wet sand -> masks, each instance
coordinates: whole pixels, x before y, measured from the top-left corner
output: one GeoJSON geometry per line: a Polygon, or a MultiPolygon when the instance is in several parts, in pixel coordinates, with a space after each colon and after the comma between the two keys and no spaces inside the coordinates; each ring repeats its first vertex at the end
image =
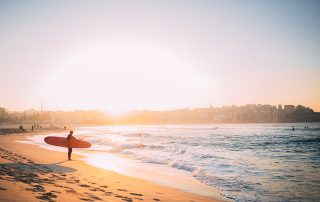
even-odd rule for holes
{"type": "Polygon", "coordinates": [[[67,152],[65,153],[43,149],[35,145],[24,144],[15,141],[20,141],[34,134],[32,133],[19,133],[21,134],[0,135],[0,201],[129,201],[222,201],[222,198],[218,199],[208,198],[159,185],[144,180],[126,176],[110,171],[94,167],[87,164],[81,160],[81,156],[73,154],[73,161],[67,161],[67,152]]]}

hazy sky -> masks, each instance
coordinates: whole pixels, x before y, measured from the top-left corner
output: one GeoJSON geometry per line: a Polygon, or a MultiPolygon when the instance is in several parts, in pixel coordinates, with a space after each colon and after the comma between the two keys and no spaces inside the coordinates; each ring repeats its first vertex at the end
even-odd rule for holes
{"type": "Polygon", "coordinates": [[[237,1],[185,1],[163,0],[153,1],[17,1],[0,1],[0,106],[20,110],[30,108],[39,108],[42,101],[47,110],[104,109],[115,112],[131,109],[168,109],[188,107],[200,107],[228,105],[239,105],[251,103],[272,104],[302,104],[320,111],[320,1],[295,0],[237,1]]]}

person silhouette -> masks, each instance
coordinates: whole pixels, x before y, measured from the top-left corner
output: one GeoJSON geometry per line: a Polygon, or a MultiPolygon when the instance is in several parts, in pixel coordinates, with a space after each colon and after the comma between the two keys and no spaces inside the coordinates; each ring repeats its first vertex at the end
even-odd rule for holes
{"type": "Polygon", "coordinates": [[[67,137],[68,151],[68,160],[72,160],[71,157],[72,151],[72,149],[73,148],[69,147],[69,141],[72,139],[77,139],[73,136],[73,132],[72,129],[67,137]]]}

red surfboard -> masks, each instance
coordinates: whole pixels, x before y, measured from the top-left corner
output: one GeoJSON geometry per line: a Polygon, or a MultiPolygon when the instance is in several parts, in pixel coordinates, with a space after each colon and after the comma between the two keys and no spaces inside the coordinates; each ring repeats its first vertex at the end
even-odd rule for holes
{"type": "Polygon", "coordinates": [[[67,138],[61,137],[51,136],[47,136],[49,137],[45,137],[44,140],[46,143],[51,145],[64,147],[75,148],[87,148],[91,147],[91,144],[88,142],[82,140],[74,139],[67,140],[67,138]]]}

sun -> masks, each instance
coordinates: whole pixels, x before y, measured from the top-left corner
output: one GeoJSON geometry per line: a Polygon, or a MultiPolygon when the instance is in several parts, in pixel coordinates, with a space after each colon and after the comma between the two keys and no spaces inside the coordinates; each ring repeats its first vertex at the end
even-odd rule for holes
{"type": "Polygon", "coordinates": [[[114,43],[110,44],[100,44],[83,49],[72,54],[67,61],[65,61],[51,72],[45,80],[41,92],[45,96],[44,103],[52,103],[56,109],[101,109],[106,110],[114,114],[120,114],[128,110],[148,108],[158,109],[162,109],[179,106],[185,100],[191,98],[186,96],[187,92],[199,91],[200,87],[205,85],[206,80],[202,78],[198,78],[184,60],[160,47],[143,44],[129,43],[114,43]]]}

